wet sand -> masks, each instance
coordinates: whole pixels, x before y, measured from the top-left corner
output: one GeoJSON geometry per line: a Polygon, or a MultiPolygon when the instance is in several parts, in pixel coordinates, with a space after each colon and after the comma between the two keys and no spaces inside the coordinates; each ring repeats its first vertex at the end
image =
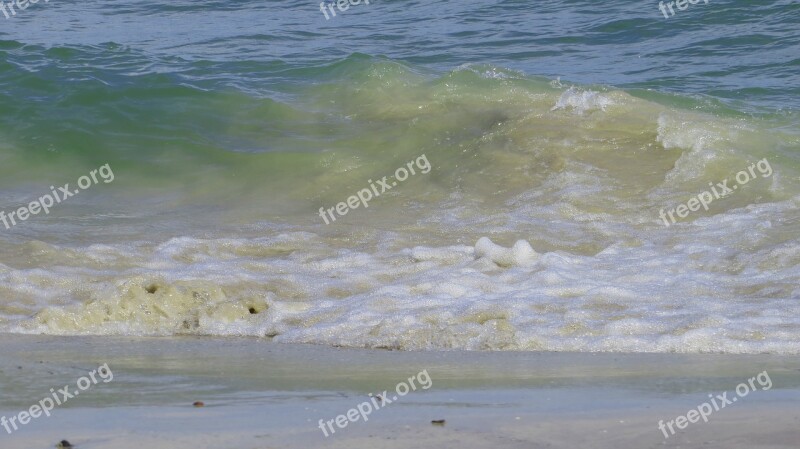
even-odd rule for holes
{"type": "Polygon", "coordinates": [[[51,417],[41,416],[10,435],[0,426],[0,447],[11,449],[51,448],[63,438],[84,449],[234,448],[238,449],[327,447],[336,448],[576,448],[800,448],[800,358],[768,355],[613,354],[609,353],[401,352],[274,344],[264,340],[224,338],[168,338],[52,337],[4,335],[0,355],[0,416],[16,415],[50,394],[49,388],[75,387],[77,379],[106,362],[114,375],[113,381],[97,383],[53,411],[51,417]],[[658,427],[659,420],[669,421],[708,400],[708,393],[732,395],[737,385],[767,370],[773,387],[767,390],[758,389],[725,408],[665,439],[658,427]],[[424,369],[431,377],[430,389],[413,391],[380,409],[327,437],[318,427],[319,419],[329,420],[370,399],[368,394],[389,390],[424,369]],[[437,419],[446,419],[444,427],[430,424],[437,419]],[[193,407],[194,401],[204,401],[205,407],[193,407]]]}

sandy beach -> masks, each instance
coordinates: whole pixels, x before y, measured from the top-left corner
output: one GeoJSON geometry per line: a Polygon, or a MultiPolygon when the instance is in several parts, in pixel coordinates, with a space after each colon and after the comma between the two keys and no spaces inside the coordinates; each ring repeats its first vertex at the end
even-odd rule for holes
{"type": "Polygon", "coordinates": [[[459,448],[673,448],[797,448],[800,441],[800,362],[796,357],[712,355],[473,352],[458,351],[410,352],[324,348],[320,346],[274,344],[257,339],[183,338],[67,338],[2,335],[0,386],[6,397],[0,415],[11,416],[33,405],[51,389],[70,384],[93,368],[107,362],[114,380],[99,383],[68,402],[10,434],[0,434],[3,449],[50,448],[63,439],[80,448],[240,448],[401,448],[424,447],[459,448]],[[658,420],[670,420],[707,400],[708,394],[734,390],[737,384],[765,370],[774,384],[768,391],[759,389],[736,402],[666,439],[657,427],[658,420]],[[367,394],[393,390],[396,384],[424,369],[430,374],[431,388],[415,390],[369,415],[369,422],[353,422],[326,438],[318,427],[318,420],[334,418],[369,398],[367,394]],[[193,407],[195,401],[204,401],[205,407],[193,407]],[[430,422],[445,419],[443,427],[430,422]]]}

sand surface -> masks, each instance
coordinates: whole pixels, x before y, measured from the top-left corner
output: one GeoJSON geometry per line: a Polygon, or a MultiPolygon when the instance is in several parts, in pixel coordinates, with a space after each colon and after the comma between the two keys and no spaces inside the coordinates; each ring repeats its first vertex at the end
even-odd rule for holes
{"type": "Polygon", "coordinates": [[[0,416],[14,416],[49,395],[49,388],[75,387],[77,380],[106,362],[115,377],[108,383],[101,381],[52,411],[52,416],[35,419],[9,435],[0,427],[0,447],[11,449],[51,448],[63,438],[82,449],[279,448],[602,448],[800,448],[800,361],[797,357],[765,356],[641,354],[434,352],[394,352],[276,344],[254,339],[164,338],[72,338],[4,335],[0,355],[0,416]],[[420,388],[370,414],[368,422],[356,421],[326,438],[318,427],[318,420],[330,420],[369,399],[368,394],[388,390],[425,369],[430,376],[430,389],[420,388]],[[708,393],[733,395],[737,385],[767,370],[773,386],[766,391],[756,382],[757,390],[722,409],[666,439],[657,426],[659,420],[672,420],[708,400],[708,393]],[[446,419],[444,427],[430,424],[437,419],[446,419]],[[204,408],[192,407],[194,401],[204,401],[204,408]]]}

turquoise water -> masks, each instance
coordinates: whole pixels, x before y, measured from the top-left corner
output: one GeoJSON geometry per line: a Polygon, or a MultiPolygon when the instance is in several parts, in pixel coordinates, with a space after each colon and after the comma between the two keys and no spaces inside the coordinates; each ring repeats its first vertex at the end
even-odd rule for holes
{"type": "Polygon", "coordinates": [[[25,333],[143,335],[250,335],[288,342],[407,349],[455,348],[501,350],[800,353],[800,258],[798,200],[800,3],[788,1],[743,2],[711,0],[664,18],[656,2],[512,1],[361,3],[326,19],[316,2],[185,1],[159,2],[39,2],[0,23],[0,210],[9,215],[68,182],[78,193],[40,213],[0,229],[0,330],[25,333]],[[105,165],[114,175],[77,188],[80,178],[105,165]],[[721,198],[710,188],[726,179],[738,189],[721,198]],[[366,190],[373,197],[366,208],[355,195],[366,190]],[[700,209],[690,199],[713,198],[700,209]],[[743,170],[748,182],[734,181],[743,170]]]}

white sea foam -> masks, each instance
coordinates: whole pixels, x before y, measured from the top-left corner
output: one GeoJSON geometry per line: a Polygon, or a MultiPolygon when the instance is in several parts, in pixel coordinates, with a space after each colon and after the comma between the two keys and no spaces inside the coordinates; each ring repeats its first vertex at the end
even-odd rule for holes
{"type": "Polygon", "coordinates": [[[553,111],[560,110],[571,110],[578,114],[583,114],[590,111],[597,110],[605,111],[607,107],[614,104],[614,101],[608,96],[602,93],[590,90],[586,90],[579,88],[573,86],[563,92],[556,103],[552,108],[553,111]]]}
{"type": "Polygon", "coordinates": [[[779,212],[780,205],[730,215],[749,222],[751,238],[718,245],[719,223],[682,229],[680,242],[668,230],[656,230],[638,245],[612,245],[595,255],[536,251],[523,239],[508,248],[496,244],[484,236],[473,246],[421,247],[376,252],[336,249],[331,241],[302,231],[267,238],[207,240],[188,238],[173,239],[157,246],[119,245],[113,257],[110,246],[91,246],[82,251],[70,250],[86,260],[120,260],[126,252],[138,267],[113,273],[91,267],[51,270],[3,269],[2,285],[52,303],[70,302],[64,288],[80,289],[75,279],[100,281],[104,288],[84,288],[89,299],[64,307],[51,305],[33,318],[5,325],[5,330],[51,334],[222,335],[271,336],[275,341],[408,349],[453,348],[511,350],[778,353],[800,354],[800,294],[798,289],[800,245],[794,243],[750,252],[746,249],[768,237],[769,228],[753,228],[760,218],[779,212]]]}

